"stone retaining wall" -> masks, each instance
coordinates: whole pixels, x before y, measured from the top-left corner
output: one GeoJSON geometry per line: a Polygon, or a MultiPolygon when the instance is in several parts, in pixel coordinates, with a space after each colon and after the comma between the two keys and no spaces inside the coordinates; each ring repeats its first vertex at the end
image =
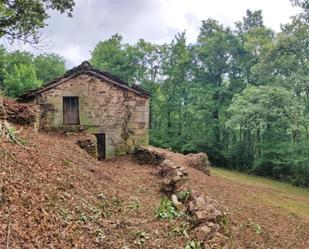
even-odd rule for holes
{"type": "MultiPolygon", "coordinates": [[[[170,197],[173,204],[178,210],[187,214],[190,218],[193,229],[192,230],[192,235],[206,246],[207,242],[217,236],[221,237],[219,231],[223,214],[217,202],[208,196],[205,196],[188,184],[189,175],[185,168],[179,165],[163,153],[154,148],[142,147],[136,148],[135,156],[138,162],[145,164],[145,163],[155,165],[158,169],[157,174],[162,180],[161,191],[169,197],[170,197]],[[183,192],[190,194],[184,199],[179,198],[183,192]]],[[[200,154],[193,155],[195,154],[190,155],[188,159],[194,159],[194,165],[205,165],[205,154],[200,154]],[[199,163],[198,160],[202,160],[199,163]]]]}

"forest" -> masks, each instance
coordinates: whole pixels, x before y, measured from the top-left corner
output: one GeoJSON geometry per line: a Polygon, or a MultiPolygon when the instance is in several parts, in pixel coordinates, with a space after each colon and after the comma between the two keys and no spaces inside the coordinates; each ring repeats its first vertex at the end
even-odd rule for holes
{"type": "MultiPolygon", "coordinates": [[[[188,43],[185,32],[177,34],[169,44],[154,44],[141,39],[134,44],[125,43],[121,35],[117,34],[98,43],[91,52],[90,63],[97,68],[111,73],[129,82],[138,84],[151,93],[150,144],[184,153],[199,152],[206,152],[214,166],[228,168],[289,182],[298,186],[309,186],[309,33],[308,14],[305,7],[302,13],[293,17],[289,23],[283,24],[277,33],[264,25],[262,11],[258,10],[248,10],[243,18],[232,27],[227,27],[212,18],[202,21],[197,39],[194,43],[188,43]]],[[[9,52],[3,45],[0,49],[0,86],[3,94],[16,98],[25,91],[35,88],[61,74],[66,70],[64,59],[56,54],[43,54],[36,56],[24,51],[9,52]]]]}

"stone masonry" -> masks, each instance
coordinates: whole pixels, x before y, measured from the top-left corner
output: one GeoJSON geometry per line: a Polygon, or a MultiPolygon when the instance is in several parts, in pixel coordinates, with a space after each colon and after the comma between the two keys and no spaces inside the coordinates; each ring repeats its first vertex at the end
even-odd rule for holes
{"type": "Polygon", "coordinates": [[[56,84],[46,90],[39,92],[35,96],[31,101],[41,106],[41,111],[40,128],[45,130],[62,129],[70,131],[84,131],[90,134],[99,134],[104,133],[106,138],[106,158],[110,158],[119,155],[126,154],[133,151],[136,146],[148,144],[149,137],[148,133],[149,125],[149,95],[141,94],[137,91],[131,91],[129,87],[123,88],[110,82],[85,71],[73,77],[69,78],[60,84],[56,84]],[[79,113],[80,125],[64,125],[63,118],[63,97],[69,97],[71,96],[78,97],[79,101],[79,113]]]}

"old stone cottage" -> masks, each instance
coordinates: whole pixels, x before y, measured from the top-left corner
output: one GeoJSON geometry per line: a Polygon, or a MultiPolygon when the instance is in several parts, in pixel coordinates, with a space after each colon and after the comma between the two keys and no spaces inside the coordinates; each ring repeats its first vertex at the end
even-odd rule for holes
{"type": "Polygon", "coordinates": [[[21,97],[22,100],[34,103],[40,105],[39,125],[41,129],[49,130],[54,129],[62,129],[74,131],[81,130],[93,135],[97,143],[97,155],[99,159],[109,158],[133,151],[137,145],[148,145],[149,109],[149,94],[136,85],[129,86],[127,83],[112,75],[95,69],[87,62],[83,62],[82,64],[68,71],[62,76],[44,84],[41,88],[28,92],[21,97]]]}

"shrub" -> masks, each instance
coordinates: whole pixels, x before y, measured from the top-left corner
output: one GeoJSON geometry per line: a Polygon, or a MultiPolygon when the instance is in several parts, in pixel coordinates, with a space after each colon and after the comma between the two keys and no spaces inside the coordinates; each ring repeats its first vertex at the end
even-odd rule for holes
{"type": "Polygon", "coordinates": [[[156,218],[161,219],[170,219],[170,220],[178,218],[181,214],[181,213],[177,211],[177,210],[173,205],[171,201],[166,197],[162,197],[164,198],[161,198],[160,206],[158,208],[155,212],[156,216],[156,218]]]}
{"type": "Polygon", "coordinates": [[[27,143],[25,139],[20,138],[18,134],[21,131],[16,131],[16,129],[7,122],[5,121],[1,121],[0,124],[0,137],[5,137],[9,142],[19,144],[17,145],[22,145],[22,146],[26,144],[27,143]]]}

